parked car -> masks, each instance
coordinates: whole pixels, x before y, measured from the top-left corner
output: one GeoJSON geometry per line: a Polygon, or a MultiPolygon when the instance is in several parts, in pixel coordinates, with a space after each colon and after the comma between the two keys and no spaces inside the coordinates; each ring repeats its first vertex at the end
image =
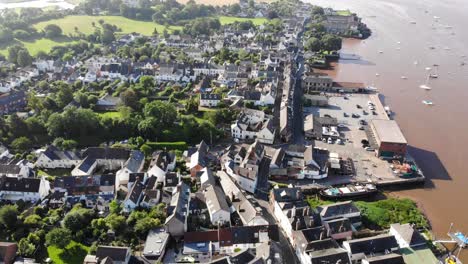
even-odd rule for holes
{"type": "Polygon", "coordinates": [[[349,98],[346,94],[343,98],[346,100],[350,99],[349,98]]]}
{"type": "Polygon", "coordinates": [[[361,116],[358,114],[354,114],[353,112],[352,117],[354,118],[358,118],[361,116]]]}
{"type": "Polygon", "coordinates": [[[375,110],[375,107],[371,105],[368,106],[369,110],[373,110],[371,111],[375,110]]]}
{"type": "Polygon", "coordinates": [[[344,124],[338,124],[337,127],[341,128],[345,128],[347,126],[344,124]]]}
{"type": "Polygon", "coordinates": [[[359,109],[363,108],[358,104],[356,104],[356,107],[359,109]]]}
{"type": "Polygon", "coordinates": [[[371,147],[366,147],[365,150],[368,151],[374,151],[375,149],[371,147]]]}
{"type": "Polygon", "coordinates": [[[374,111],[372,111],[373,116],[374,115],[376,115],[378,114],[374,111]]]}
{"type": "Polygon", "coordinates": [[[365,130],[365,129],[362,125],[361,127],[360,125],[359,130],[365,130]]]}
{"type": "Polygon", "coordinates": [[[346,117],[350,116],[345,112],[343,112],[343,116],[346,117]]]}
{"type": "Polygon", "coordinates": [[[363,113],[363,115],[368,115],[368,112],[364,110],[362,111],[363,113]]]}
{"type": "Polygon", "coordinates": [[[333,139],[332,138],[328,138],[327,143],[329,144],[333,144],[333,139]]]}
{"type": "Polygon", "coordinates": [[[365,126],[363,125],[367,125],[367,122],[365,120],[361,120],[360,119],[359,124],[365,126]]]}
{"type": "Polygon", "coordinates": [[[342,140],[341,139],[337,139],[336,142],[336,144],[340,144],[339,145],[343,144],[342,140]]]}

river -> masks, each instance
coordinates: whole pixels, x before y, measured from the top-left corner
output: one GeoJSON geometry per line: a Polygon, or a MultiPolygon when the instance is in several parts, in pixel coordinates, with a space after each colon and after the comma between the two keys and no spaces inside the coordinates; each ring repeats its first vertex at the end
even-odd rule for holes
{"type": "MultiPolygon", "coordinates": [[[[337,80],[364,82],[377,87],[385,96],[385,103],[396,113],[395,118],[398,122],[411,146],[410,151],[418,162],[428,179],[424,188],[395,192],[396,195],[408,197],[418,202],[430,220],[437,238],[446,238],[447,230],[452,222],[460,231],[468,232],[468,159],[468,103],[468,57],[462,57],[468,54],[468,2],[464,0],[351,0],[312,0],[311,3],[326,7],[332,7],[338,9],[348,9],[358,14],[374,33],[368,40],[345,40],[342,51],[350,59],[353,54],[359,56],[359,60],[341,60],[331,73],[337,80]],[[419,86],[426,83],[428,74],[427,66],[437,71],[439,78],[429,80],[428,86],[433,90],[423,90],[419,86]],[[422,104],[422,100],[431,100],[435,105],[429,106],[422,104]],[[466,60],[467,66],[460,65],[466,60]]],[[[462,259],[468,262],[468,252],[463,252],[462,259]]]]}
{"type": "Polygon", "coordinates": [[[11,9],[18,8],[29,7],[42,8],[52,6],[56,6],[62,9],[71,9],[75,7],[76,6],[63,0],[41,0],[29,1],[10,3],[6,3],[0,0],[0,9],[13,8],[11,9]]]}

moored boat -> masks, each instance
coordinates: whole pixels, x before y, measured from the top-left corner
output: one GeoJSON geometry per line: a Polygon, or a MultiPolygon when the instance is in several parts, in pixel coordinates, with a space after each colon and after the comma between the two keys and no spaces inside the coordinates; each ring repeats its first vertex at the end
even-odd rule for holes
{"type": "Polygon", "coordinates": [[[352,184],[340,187],[331,187],[324,189],[320,191],[320,195],[324,198],[333,199],[342,199],[362,197],[366,197],[377,193],[377,189],[375,185],[370,183],[366,184],[355,183],[357,184],[352,184]]]}

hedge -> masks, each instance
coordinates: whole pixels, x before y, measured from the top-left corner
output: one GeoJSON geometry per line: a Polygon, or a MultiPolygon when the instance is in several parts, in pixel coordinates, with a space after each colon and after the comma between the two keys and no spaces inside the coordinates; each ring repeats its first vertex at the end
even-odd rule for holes
{"type": "Polygon", "coordinates": [[[181,142],[146,142],[145,145],[147,145],[153,149],[154,150],[164,150],[162,149],[171,150],[179,150],[183,151],[187,149],[188,147],[187,143],[183,141],[179,141],[181,142]]]}

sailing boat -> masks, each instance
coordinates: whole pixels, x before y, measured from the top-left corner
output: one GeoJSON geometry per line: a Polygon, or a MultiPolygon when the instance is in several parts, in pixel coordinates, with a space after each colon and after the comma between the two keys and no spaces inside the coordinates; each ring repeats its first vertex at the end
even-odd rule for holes
{"type": "Polygon", "coordinates": [[[433,104],[433,102],[429,100],[423,100],[422,103],[426,105],[432,106],[433,104]]]}
{"type": "MultiPolygon", "coordinates": [[[[420,85],[419,87],[422,89],[427,90],[431,90],[432,88],[428,86],[428,82],[429,82],[430,75],[428,75],[426,79],[426,80],[425,84],[420,85]]],[[[426,71],[430,71],[432,69],[428,67],[427,66],[426,71]]]]}
{"type": "Polygon", "coordinates": [[[431,78],[438,78],[437,70],[437,66],[435,65],[434,64],[435,68],[434,66],[435,70],[435,73],[430,73],[429,76],[431,78]]]}

